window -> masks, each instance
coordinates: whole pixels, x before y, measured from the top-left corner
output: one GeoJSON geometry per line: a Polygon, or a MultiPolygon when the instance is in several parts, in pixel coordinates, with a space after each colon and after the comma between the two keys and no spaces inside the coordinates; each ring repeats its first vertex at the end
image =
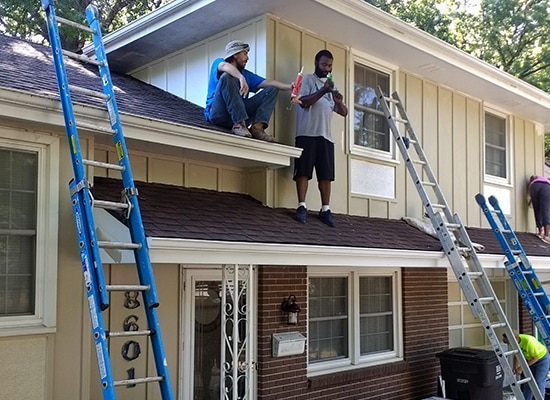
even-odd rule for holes
{"type": "MultiPolygon", "coordinates": [[[[490,347],[491,345],[481,321],[472,312],[467,300],[458,283],[454,279],[448,282],[449,335],[449,345],[451,348],[456,347],[468,347],[481,348],[490,347]]],[[[517,293],[510,280],[505,278],[491,278],[491,285],[499,301],[501,307],[507,316],[510,323],[514,325],[517,323],[517,293]]]]}
{"type": "Polygon", "coordinates": [[[360,146],[385,152],[390,152],[390,136],[389,127],[385,117],[381,109],[376,95],[375,88],[380,86],[385,94],[389,94],[390,90],[390,75],[363,65],[355,63],[354,88],[354,144],[360,146]]]}
{"type": "Polygon", "coordinates": [[[308,285],[308,372],[328,373],[332,369],[361,364],[370,364],[396,360],[400,355],[400,327],[398,313],[400,276],[397,269],[364,272],[358,269],[347,269],[345,275],[323,274],[311,270],[308,285]]]}
{"type": "Polygon", "coordinates": [[[485,113],[485,174],[501,178],[507,178],[507,146],[506,123],[506,119],[490,113],[485,113]]]}
{"type": "Polygon", "coordinates": [[[0,327],[3,335],[23,333],[22,328],[30,328],[29,333],[44,332],[51,332],[55,325],[57,264],[59,169],[59,139],[51,136],[4,130],[0,139],[0,327]]]}
{"type": "Polygon", "coordinates": [[[0,316],[29,315],[34,313],[36,241],[37,205],[37,175],[38,157],[36,152],[18,151],[0,148],[0,296],[0,316]]]}

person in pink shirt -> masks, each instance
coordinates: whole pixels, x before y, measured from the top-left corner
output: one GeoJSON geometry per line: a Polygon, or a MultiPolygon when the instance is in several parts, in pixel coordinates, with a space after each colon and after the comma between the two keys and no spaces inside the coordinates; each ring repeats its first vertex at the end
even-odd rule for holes
{"type": "Polygon", "coordinates": [[[550,244],[550,180],[545,177],[533,175],[530,179],[528,190],[529,198],[529,204],[532,204],[537,228],[537,235],[546,243],[550,244]]]}

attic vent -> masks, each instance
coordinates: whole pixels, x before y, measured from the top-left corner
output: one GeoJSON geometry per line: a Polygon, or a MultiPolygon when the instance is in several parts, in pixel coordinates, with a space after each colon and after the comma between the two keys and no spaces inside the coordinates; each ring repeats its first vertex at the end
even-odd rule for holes
{"type": "Polygon", "coordinates": [[[419,68],[425,71],[430,72],[434,72],[439,71],[442,69],[438,66],[430,63],[428,64],[424,64],[419,66],[419,68]]]}

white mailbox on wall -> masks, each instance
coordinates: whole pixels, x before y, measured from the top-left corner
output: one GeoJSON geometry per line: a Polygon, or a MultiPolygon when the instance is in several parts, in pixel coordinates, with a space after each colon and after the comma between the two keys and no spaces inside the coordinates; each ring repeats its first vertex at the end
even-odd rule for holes
{"type": "Polygon", "coordinates": [[[272,351],[273,357],[279,357],[293,355],[298,355],[303,353],[305,348],[305,342],[306,338],[299,332],[286,332],[284,333],[278,333],[272,335],[272,351]]]}

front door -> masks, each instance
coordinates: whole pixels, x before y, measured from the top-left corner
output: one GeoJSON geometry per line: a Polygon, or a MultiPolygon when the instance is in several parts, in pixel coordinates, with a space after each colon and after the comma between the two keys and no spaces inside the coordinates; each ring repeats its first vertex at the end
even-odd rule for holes
{"type": "Polygon", "coordinates": [[[249,265],[227,265],[217,269],[188,269],[185,274],[186,279],[183,311],[184,353],[181,372],[183,377],[180,398],[198,400],[251,400],[255,398],[254,389],[255,365],[253,359],[253,328],[254,324],[252,304],[253,288],[253,267],[249,265]]]}

